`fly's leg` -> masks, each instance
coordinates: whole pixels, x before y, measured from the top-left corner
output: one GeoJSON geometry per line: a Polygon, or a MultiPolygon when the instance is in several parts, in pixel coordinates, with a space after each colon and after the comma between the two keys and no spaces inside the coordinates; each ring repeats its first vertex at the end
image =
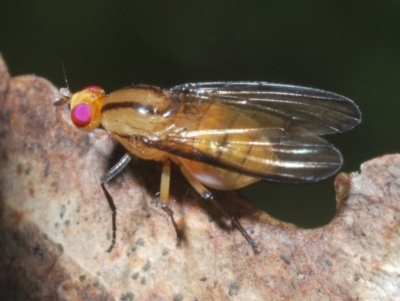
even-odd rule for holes
{"type": "Polygon", "coordinates": [[[173,225],[176,232],[177,238],[177,245],[180,245],[181,239],[181,233],[173,216],[173,212],[169,206],[168,207],[169,201],[170,179],[170,175],[171,171],[170,166],[170,162],[167,158],[163,162],[163,166],[161,178],[160,193],[160,197],[161,207],[171,219],[173,225]]]}
{"type": "Polygon", "coordinates": [[[168,210],[172,210],[168,207],[169,202],[169,198],[170,180],[170,175],[171,171],[170,167],[170,163],[168,159],[165,159],[163,163],[160,188],[160,200],[162,204],[162,209],[167,210],[163,208],[168,208],[168,210]]]}
{"type": "Polygon", "coordinates": [[[181,171],[185,177],[196,191],[200,194],[202,198],[213,203],[216,208],[226,217],[231,220],[232,224],[237,228],[250,245],[255,253],[258,253],[259,251],[256,244],[237,219],[218,203],[214,198],[211,192],[205,187],[180,164],[181,171]]]}
{"type": "Polygon", "coordinates": [[[128,164],[131,160],[131,158],[129,154],[125,154],[111,169],[104,174],[100,181],[101,183],[101,187],[105,195],[112,213],[112,241],[110,246],[106,252],[110,252],[114,247],[116,242],[116,211],[117,209],[111,196],[106,189],[104,184],[113,178],[121,172],[128,164]]]}

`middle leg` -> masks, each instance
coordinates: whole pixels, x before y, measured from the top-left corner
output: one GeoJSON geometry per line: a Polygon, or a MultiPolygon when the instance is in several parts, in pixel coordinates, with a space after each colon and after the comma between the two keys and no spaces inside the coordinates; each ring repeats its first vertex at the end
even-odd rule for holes
{"type": "Polygon", "coordinates": [[[177,238],[177,245],[179,246],[181,242],[182,238],[182,234],[178,227],[178,226],[174,218],[174,214],[172,210],[169,206],[169,202],[170,180],[170,176],[171,172],[170,163],[169,159],[164,159],[163,162],[163,166],[161,178],[160,191],[160,197],[161,207],[166,213],[170,218],[175,230],[177,238]]]}

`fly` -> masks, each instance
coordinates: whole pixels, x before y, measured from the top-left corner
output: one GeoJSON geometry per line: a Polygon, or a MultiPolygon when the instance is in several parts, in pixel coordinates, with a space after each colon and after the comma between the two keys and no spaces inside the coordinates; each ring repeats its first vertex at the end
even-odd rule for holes
{"type": "Polygon", "coordinates": [[[256,253],[257,245],[236,218],[232,217],[215,199],[207,187],[222,190],[239,189],[260,180],[266,180],[290,183],[316,182],[332,175],[340,169],[343,160],[339,150],[319,136],[348,131],[361,122],[361,112],[352,100],[334,93],[312,88],[262,82],[210,82],[182,84],[167,90],[147,85],[138,85],[118,90],[106,95],[103,89],[97,86],[90,86],[79,92],[72,94],[66,88],[59,90],[63,96],[55,105],[70,103],[72,122],[82,131],[90,131],[101,126],[123,145],[128,152],[117,164],[102,177],[101,184],[113,212],[113,236],[110,251],[116,243],[116,208],[103,184],[123,170],[133,156],[148,160],[154,160],[163,162],[160,192],[160,199],[163,209],[170,217],[177,230],[172,211],[169,207],[170,162],[177,164],[190,184],[204,199],[212,202],[225,216],[229,217],[256,253]]]}

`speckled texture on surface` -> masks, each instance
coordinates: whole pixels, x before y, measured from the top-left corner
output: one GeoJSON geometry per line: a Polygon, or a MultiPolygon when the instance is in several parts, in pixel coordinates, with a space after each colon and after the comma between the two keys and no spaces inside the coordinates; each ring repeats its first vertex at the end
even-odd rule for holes
{"type": "Polygon", "coordinates": [[[158,190],[160,169],[158,164],[150,162],[136,162],[107,186],[117,206],[117,245],[111,253],[104,252],[110,245],[111,225],[111,213],[99,184],[99,179],[110,166],[116,145],[105,131],[99,130],[88,134],[80,132],[71,124],[67,107],[56,108],[52,104],[58,96],[57,90],[46,80],[33,76],[9,77],[2,60],[0,66],[0,187],[1,191],[0,248],[0,294],[11,300],[307,300],[400,300],[400,238],[399,233],[400,213],[400,155],[382,157],[363,164],[360,175],[347,176],[342,174],[337,182],[340,204],[337,216],[329,225],[318,229],[306,230],[273,219],[262,212],[255,211],[233,192],[217,194],[231,212],[240,213],[243,225],[259,245],[261,253],[256,256],[238,231],[232,229],[213,207],[205,204],[179,175],[177,170],[173,170],[171,205],[185,238],[180,247],[176,246],[175,232],[164,212],[158,206],[155,194],[158,190]]]}

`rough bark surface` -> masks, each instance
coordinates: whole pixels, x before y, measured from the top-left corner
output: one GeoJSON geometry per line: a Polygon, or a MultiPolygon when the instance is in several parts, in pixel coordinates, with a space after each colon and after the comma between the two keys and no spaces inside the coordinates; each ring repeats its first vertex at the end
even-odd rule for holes
{"type": "Polygon", "coordinates": [[[171,206],[185,239],[177,248],[175,233],[170,221],[156,203],[161,168],[157,163],[137,161],[107,186],[117,206],[117,246],[109,253],[105,252],[110,245],[111,227],[111,212],[99,184],[99,179],[120,154],[111,138],[101,129],[88,134],[79,131],[70,123],[68,107],[55,108],[52,103],[59,97],[58,91],[47,80],[34,76],[9,77],[5,63],[0,59],[0,253],[0,294],[4,300],[400,300],[400,155],[388,155],[362,164],[360,175],[339,174],[335,183],[338,194],[338,213],[329,225],[316,229],[306,230],[275,220],[264,213],[257,211],[233,192],[217,195],[226,208],[241,217],[240,221],[259,245],[261,252],[256,255],[240,234],[212,207],[200,199],[177,171],[173,170],[171,206]]]}

